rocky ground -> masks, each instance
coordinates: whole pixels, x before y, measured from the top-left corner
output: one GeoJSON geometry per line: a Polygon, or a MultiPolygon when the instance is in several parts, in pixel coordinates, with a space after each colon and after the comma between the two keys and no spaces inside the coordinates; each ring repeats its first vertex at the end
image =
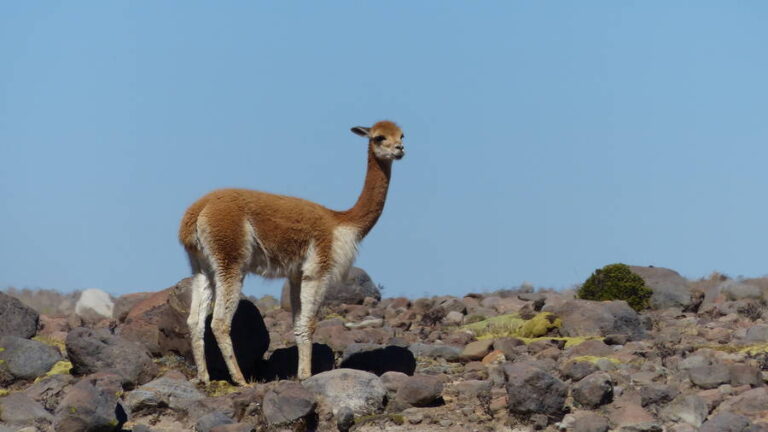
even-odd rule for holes
{"type": "Polygon", "coordinates": [[[156,293],[138,293],[112,299],[102,293],[83,294],[75,310],[64,317],[40,314],[13,297],[0,293],[0,431],[275,431],[279,430],[362,431],[530,431],[768,431],[768,315],[765,310],[768,279],[734,280],[717,275],[704,280],[688,281],[668,269],[633,267],[653,290],[652,309],[637,313],[622,301],[598,302],[573,299],[573,292],[538,291],[528,288],[459,297],[383,298],[363,271],[356,270],[347,284],[336,287],[322,312],[315,336],[313,377],[301,383],[294,378],[297,363],[289,306],[273,298],[242,299],[232,329],[238,361],[252,384],[236,388],[227,383],[227,370],[209,331],[206,356],[214,382],[209,385],[193,384],[194,370],[185,322],[189,302],[188,281],[156,293]]]}

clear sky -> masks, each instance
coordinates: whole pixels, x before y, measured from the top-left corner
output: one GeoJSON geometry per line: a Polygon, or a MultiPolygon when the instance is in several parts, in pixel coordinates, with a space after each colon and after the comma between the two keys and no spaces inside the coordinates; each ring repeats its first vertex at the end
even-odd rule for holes
{"type": "MultiPolygon", "coordinates": [[[[186,206],[213,188],[236,186],[300,196],[339,210],[353,205],[364,178],[366,143],[348,128],[390,118],[403,126],[408,155],[396,164],[385,213],[361,247],[357,263],[385,288],[385,295],[457,294],[510,287],[528,280],[537,286],[563,288],[584,280],[596,268],[613,262],[670,267],[693,279],[717,270],[733,275],[758,276],[768,273],[768,8],[765,1],[716,1],[460,2],[438,1],[232,2],[163,1],[5,2],[0,8],[0,287],[73,289],[99,288],[115,294],[166,288],[188,274],[187,261],[175,235],[186,206]]],[[[282,282],[264,283],[252,276],[246,282],[247,294],[277,294],[282,282]]]]}

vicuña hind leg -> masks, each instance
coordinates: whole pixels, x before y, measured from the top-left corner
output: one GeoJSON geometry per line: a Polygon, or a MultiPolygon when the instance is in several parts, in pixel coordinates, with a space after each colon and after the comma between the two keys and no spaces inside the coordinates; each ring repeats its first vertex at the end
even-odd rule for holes
{"type": "Polygon", "coordinates": [[[238,272],[231,271],[227,272],[219,272],[216,273],[216,297],[211,327],[225,362],[232,380],[239,385],[245,385],[247,384],[235,357],[230,333],[231,331],[232,321],[239,302],[243,276],[238,272]]]}
{"type": "Polygon", "coordinates": [[[300,294],[301,302],[301,309],[294,325],[294,329],[298,351],[298,370],[297,375],[300,380],[302,380],[310,377],[312,373],[311,369],[312,361],[312,337],[315,329],[317,318],[317,313],[322,302],[328,285],[327,279],[322,278],[320,279],[305,279],[302,281],[300,294]]]}
{"type": "Polygon", "coordinates": [[[206,317],[210,313],[212,302],[213,291],[207,276],[204,273],[200,272],[193,276],[191,287],[191,302],[189,315],[187,321],[189,327],[193,354],[195,362],[197,366],[197,379],[202,382],[209,383],[209,376],[204,351],[204,338],[206,317]]]}

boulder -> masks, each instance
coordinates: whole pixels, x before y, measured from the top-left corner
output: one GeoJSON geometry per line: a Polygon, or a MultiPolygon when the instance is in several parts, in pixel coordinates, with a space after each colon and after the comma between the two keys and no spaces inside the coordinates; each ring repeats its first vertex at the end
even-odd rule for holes
{"type": "Polygon", "coordinates": [[[130,311],[138,304],[146,300],[156,294],[152,292],[142,292],[138,293],[133,293],[124,295],[119,297],[114,301],[113,314],[112,318],[120,322],[125,321],[130,311]]]}
{"type": "Polygon", "coordinates": [[[427,375],[411,376],[400,385],[395,398],[396,402],[406,406],[424,407],[433,405],[441,398],[443,390],[443,383],[438,377],[427,375]]]}
{"type": "Polygon", "coordinates": [[[625,334],[632,340],[642,339],[646,334],[644,327],[638,314],[623,301],[610,301],[600,302],[584,300],[567,300],[552,310],[548,310],[548,305],[543,308],[544,312],[552,312],[560,318],[562,322],[560,333],[565,336],[572,337],[593,336],[604,337],[610,334],[625,334]]]}
{"type": "Polygon", "coordinates": [[[10,424],[18,427],[22,426],[49,425],[53,422],[53,416],[45,410],[41,404],[35,401],[25,394],[21,393],[12,393],[7,396],[0,398],[0,422],[10,424]]]}
{"type": "Polygon", "coordinates": [[[16,380],[33,380],[49,371],[53,365],[63,358],[57,349],[37,341],[13,336],[6,336],[0,339],[0,384],[6,385],[16,380]]]}
{"type": "Polygon", "coordinates": [[[494,343],[494,339],[482,339],[470,343],[465,346],[460,355],[460,359],[464,361],[470,361],[481,360],[492,351],[494,343]]]}
{"type": "Polygon", "coordinates": [[[79,316],[86,320],[95,322],[104,319],[111,319],[113,316],[114,302],[109,294],[99,289],[86,289],[81,294],[75,306],[75,313],[79,316]]]}
{"type": "Polygon", "coordinates": [[[711,389],[730,382],[730,370],[726,365],[720,364],[715,364],[711,365],[699,366],[690,369],[688,372],[691,380],[695,385],[703,389],[711,389]]]}
{"type": "Polygon", "coordinates": [[[386,390],[379,377],[371,373],[352,369],[336,369],[331,371],[320,373],[309,378],[302,383],[308,390],[321,398],[321,403],[327,404],[333,413],[337,414],[342,407],[348,407],[357,416],[374,414],[382,409],[386,390]]]}
{"type": "Polygon", "coordinates": [[[200,416],[195,423],[194,431],[199,432],[211,432],[214,428],[236,423],[229,415],[219,411],[214,411],[207,414],[200,416]]]}
{"type": "Polygon", "coordinates": [[[44,408],[52,412],[56,409],[62,399],[76,381],[76,378],[68,374],[55,374],[37,381],[24,390],[24,394],[43,405],[44,408]]]}
{"type": "Polygon", "coordinates": [[[147,349],[142,345],[112,334],[106,329],[92,329],[81,327],[72,330],[68,335],[66,341],[66,348],[69,359],[73,366],[72,372],[77,375],[86,375],[101,371],[111,370],[121,376],[123,384],[129,389],[149,381],[157,374],[158,368],[153,362],[147,349]]]}
{"type": "Polygon", "coordinates": [[[701,425],[700,432],[747,432],[751,424],[750,419],[744,416],[727,412],[722,412],[712,417],[701,425]]]}
{"type": "Polygon", "coordinates": [[[572,394],[575,401],[582,406],[589,409],[593,409],[611,402],[613,398],[613,387],[611,378],[607,373],[601,372],[597,372],[587,376],[574,385],[572,389],[572,394]]]}
{"type": "Polygon", "coordinates": [[[0,292],[0,337],[5,336],[15,336],[23,338],[31,338],[36,334],[39,318],[39,314],[33,309],[25,305],[19,300],[4,293],[0,292]]]}
{"type": "MultiPolygon", "coordinates": [[[[333,306],[341,304],[362,304],[366,297],[371,297],[381,301],[381,295],[380,290],[365,271],[357,267],[352,267],[343,283],[338,282],[330,285],[322,305],[329,306],[333,306]]],[[[286,311],[291,311],[290,296],[289,292],[290,290],[287,280],[283,285],[281,297],[281,307],[286,311]]]]}
{"type": "Polygon", "coordinates": [[[122,391],[121,382],[123,377],[110,373],[96,373],[83,378],[71,388],[55,411],[54,427],[57,432],[108,431],[119,431],[127,419],[126,413],[119,401],[122,391]]]}
{"type": "Polygon", "coordinates": [[[504,371],[507,381],[506,388],[507,392],[508,408],[513,415],[522,416],[529,416],[535,414],[544,414],[552,418],[560,418],[564,411],[567,394],[567,387],[563,382],[546,372],[530,364],[524,363],[509,363],[504,365],[504,371]]]}
{"type": "Polygon", "coordinates": [[[125,404],[132,416],[139,415],[146,412],[151,413],[162,407],[166,407],[178,412],[186,413],[192,403],[204,399],[205,395],[198,391],[196,387],[186,380],[165,376],[149,382],[126,394],[125,397],[125,404]]]}
{"type": "Polygon", "coordinates": [[[653,294],[650,301],[652,308],[657,309],[662,309],[674,307],[681,308],[687,308],[691,303],[691,291],[687,280],[671,269],[650,266],[646,267],[640,266],[630,266],[630,270],[641,277],[645,282],[646,286],[652,290],[653,294]]]}
{"type": "Polygon", "coordinates": [[[316,406],[315,396],[299,383],[295,382],[284,381],[279,383],[276,387],[266,393],[263,402],[263,412],[268,425],[271,426],[277,426],[290,424],[300,420],[313,414],[316,406]]]}
{"type": "Polygon", "coordinates": [[[699,395],[681,395],[674,400],[661,411],[661,417],[669,422],[678,423],[683,422],[691,425],[695,427],[700,427],[708,415],[709,411],[707,404],[699,395]]]}

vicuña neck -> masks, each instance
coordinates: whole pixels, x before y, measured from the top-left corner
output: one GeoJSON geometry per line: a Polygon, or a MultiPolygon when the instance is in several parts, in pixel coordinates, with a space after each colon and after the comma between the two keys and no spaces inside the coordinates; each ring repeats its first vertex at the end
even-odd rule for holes
{"type": "Polygon", "coordinates": [[[391,173],[391,161],[383,161],[376,158],[369,143],[367,172],[363,189],[355,205],[350,209],[339,213],[343,224],[347,224],[355,226],[360,230],[359,237],[361,239],[366,236],[375,224],[383,211],[389,184],[391,173]]]}

